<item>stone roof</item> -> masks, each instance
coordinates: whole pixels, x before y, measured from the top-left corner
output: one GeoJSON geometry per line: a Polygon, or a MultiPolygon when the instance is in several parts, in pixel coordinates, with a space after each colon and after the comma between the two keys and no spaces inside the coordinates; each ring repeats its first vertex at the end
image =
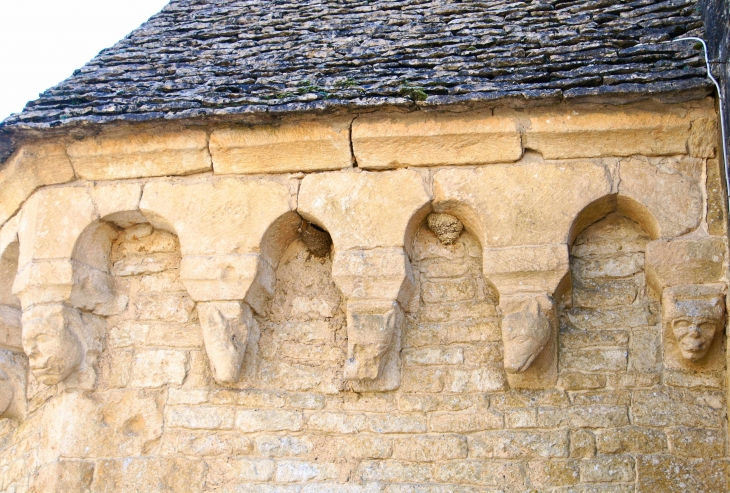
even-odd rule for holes
{"type": "Polygon", "coordinates": [[[687,34],[701,35],[703,27],[697,0],[490,0],[486,1],[404,0],[307,1],[293,0],[173,0],[162,11],[111,48],[105,50],[63,82],[41,94],[39,98],[0,124],[0,129],[11,132],[62,126],[126,121],[131,122],[269,113],[320,111],[335,108],[354,109],[387,105],[432,105],[501,100],[555,100],[585,98],[600,100],[633,97],[701,97],[710,93],[701,53],[692,42],[665,44],[660,43],[687,34]]]}

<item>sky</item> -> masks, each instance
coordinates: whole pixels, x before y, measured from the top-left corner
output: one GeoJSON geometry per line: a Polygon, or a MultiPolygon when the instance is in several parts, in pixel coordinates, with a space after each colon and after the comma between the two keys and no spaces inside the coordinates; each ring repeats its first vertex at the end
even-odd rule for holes
{"type": "Polygon", "coordinates": [[[0,121],[13,113],[21,111],[27,102],[37,98],[38,94],[64,80],[103,49],[111,46],[164,7],[169,0],[0,0],[0,121]]]}

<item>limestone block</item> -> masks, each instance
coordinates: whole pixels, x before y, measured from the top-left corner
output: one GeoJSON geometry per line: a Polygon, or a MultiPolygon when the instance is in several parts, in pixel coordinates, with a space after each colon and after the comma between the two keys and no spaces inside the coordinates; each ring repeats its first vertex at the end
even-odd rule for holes
{"type": "Polygon", "coordinates": [[[727,211],[728,201],[725,190],[725,170],[719,159],[708,159],[706,167],[707,215],[708,232],[712,235],[722,236],[727,235],[727,211]]]}
{"type": "Polygon", "coordinates": [[[60,305],[40,305],[23,312],[23,331],[22,338],[23,348],[29,360],[29,365],[35,379],[41,383],[48,385],[53,385],[62,381],[79,368],[84,362],[88,345],[81,315],[77,310],[60,305]]]}
{"type": "Polygon", "coordinates": [[[69,259],[62,260],[42,260],[29,263],[23,266],[18,272],[13,285],[13,291],[19,298],[23,307],[27,308],[35,304],[53,302],[63,302],[69,300],[73,287],[73,261],[69,259]]]}
{"type": "Polygon", "coordinates": [[[456,115],[418,112],[403,114],[376,114],[359,116],[353,123],[352,134],[353,147],[358,166],[365,169],[382,169],[413,166],[467,165],[517,161],[522,155],[521,137],[515,119],[500,117],[495,117],[488,113],[473,113],[456,115]]]}
{"type": "Polygon", "coordinates": [[[522,246],[496,248],[485,248],[483,254],[483,273],[495,286],[501,295],[505,295],[523,292],[536,292],[553,293],[569,269],[569,261],[568,248],[566,244],[554,244],[550,245],[522,246]]]}
{"type": "Polygon", "coordinates": [[[236,300],[243,299],[254,281],[259,263],[259,255],[237,255],[190,256],[183,257],[180,266],[180,279],[193,299],[197,301],[236,300]]]}
{"type": "Polygon", "coordinates": [[[348,343],[348,351],[345,366],[345,378],[351,380],[374,379],[378,377],[384,362],[383,357],[390,347],[393,340],[398,320],[402,315],[399,306],[395,302],[387,301],[358,301],[348,302],[347,309],[348,343]]]}
{"type": "Polygon", "coordinates": [[[215,174],[283,173],[289,172],[334,170],[353,166],[349,139],[351,118],[338,118],[333,120],[306,121],[276,125],[264,125],[218,129],[212,132],[210,138],[210,148],[215,174]]]}
{"type": "Polygon", "coordinates": [[[97,212],[101,218],[105,219],[109,216],[113,216],[122,213],[138,210],[142,192],[142,184],[138,183],[116,182],[110,183],[97,183],[91,191],[92,200],[96,207],[97,212]]]}
{"type": "Polygon", "coordinates": [[[453,211],[478,238],[484,248],[530,245],[558,244],[567,242],[570,229],[578,213],[593,201],[611,193],[611,180],[608,171],[600,165],[584,160],[562,163],[528,163],[517,165],[499,165],[470,169],[453,168],[436,171],[433,176],[434,208],[439,211],[448,212],[453,211]]]}
{"type": "Polygon", "coordinates": [[[234,302],[213,302],[211,303],[199,303],[197,308],[207,355],[211,365],[214,377],[219,383],[234,383],[238,381],[245,352],[249,333],[255,322],[250,307],[244,303],[234,302]]]}
{"type": "Polygon", "coordinates": [[[20,252],[19,259],[20,270],[31,261],[43,259],[71,259],[77,240],[86,227],[98,218],[88,187],[70,186],[57,188],[46,188],[38,191],[24,205],[19,227],[20,252]]]}
{"type": "Polygon", "coordinates": [[[720,144],[718,141],[718,122],[716,118],[699,118],[691,122],[691,133],[688,144],[689,155],[702,158],[715,158],[716,149],[720,144]]]}
{"type": "Polygon", "coordinates": [[[150,349],[136,352],[132,367],[132,378],[129,385],[133,387],[150,388],[156,388],[168,384],[181,385],[187,376],[188,370],[187,354],[183,351],[162,349],[150,349]]]}
{"type": "Polygon", "coordinates": [[[381,299],[400,300],[405,304],[414,290],[413,274],[409,260],[402,248],[377,248],[372,250],[354,250],[335,253],[333,261],[332,276],[340,290],[347,299],[381,299]]]}
{"type": "Polygon", "coordinates": [[[15,306],[0,304],[0,347],[8,348],[14,350],[22,350],[22,335],[21,312],[20,308],[15,306]]]}
{"type": "Polygon", "coordinates": [[[25,419],[27,410],[26,395],[26,376],[28,363],[26,358],[21,352],[13,351],[6,349],[0,349],[0,418],[6,418],[21,421],[25,419]]]}
{"type": "MultiPolygon", "coordinates": [[[[619,203],[623,197],[632,199],[648,210],[652,217],[647,220],[641,217],[630,216],[642,225],[654,237],[670,238],[681,235],[697,227],[702,217],[703,207],[702,192],[698,183],[679,173],[655,166],[644,159],[636,158],[621,160],[619,170],[620,179],[619,188],[619,203]],[[645,227],[645,222],[656,226],[645,227]]],[[[634,215],[642,215],[640,210],[634,215]]]]}
{"type": "Polygon", "coordinates": [[[647,282],[660,294],[665,287],[683,284],[698,284],[719,282],[724,274],[724,265],[727,247],[724,239],[717,237],[705,237],[694,239],[657,240],[647,244],[645,256],[645,270],[647,277],[647,282]]]}
{"type": "Polygon", "coordinates": [[[80,140],[69,144],[67,152],[77,176],[87,180],[113,180],[117,179],[175,175],[185,175],[211,170],[211,159],[208,151],[207,132],[200,130],[184,130],[164,133],[143,132],[122,134],[105,134],[80,140]]]}
{"type": "Polygon", "coordinates": [[[140,209],[147,216],[154,227],[178,234],[182,255],[204,255],[245,254],[257,252],[262,238],[270,225],[278,218],[289,211],[289,187],[284,183],[276,180],[227,178],[188,180],[167,180],[148,183],[144,188],[140,209]]]}
{"type": "Polygon", "coordinates": [[[78,262],[73,261],[73,284],[68,301],[74,306],[81,309],[105,315],[114,311],[113,303],[115,300],[116,294],[114,280],[111,274],[78,262]]]}
{"type": "Polygon", "coordinates": [[[164,396],[159,393],[130,390],[114,390],[89,393],[79,392],[67,392],[54,401],[47,414],[48,420],[44,438],[53,446],[50,451],[64,457],[83,458],[92,458],[110,456],[118,456],[130,458],[149,453],[149,447],[162,436],[164,396]]]}
{"type": "Polygon", "coordinates": [[[0,190],[2,190],[2,197],[0,201],[0,226],[17,212],[20,207],[35,190],[43,186],[64,183],[74,180],[75,176],[68,157],[64,148],[61,144],[54,142],[40,142],[23,146],[9,158],[0,170],[0,190]]]}
{"type": "Polygon", "coordinates": [[[406,228],[414,214],[426,205],[429,201],[421,176],[418,172],[410,170],[397,170],[382,172],[325,173],[307,175],[302,181],[299,194],[298,211],[304,218],[326,229],[333,239],[335,251],[354,250],[360,248],[395,247],[404,245],[406,228]]]}
{"type": "Polygon", "coordinates": [[[16,234],[15,240],[5,245],[0,244],[0,304],[20,306],[20,301],[12,292],[12,288],[16,275],[18,267],[19,246],[16,234]]]}
{"type": "Polygon", "coordinates": [[[690,133],[690,121],[675,114],[631,109],[612,110],[606,109],[599,111],[573,107],[569,110],[548,111],[529,117],[529,122],[526,126],[524,137],[524,148],[533,149],[541,153],[545,159],[563,159],[606,156],[659,155],[685,154],[690,133]]]}
{"type": "Polygon", "coordinates": [[[725,369],[725,352],[722,335],[725,325],[725,284],[687,284],[666,288],[662,295],[662,313],[664,356],[665,364],[668,368],[685,368],[697,371],[725,369]]]}
{"type": "Polygon", "coordinates": [[[511,388],[551,388],[557,380],[557,322],[554,304],[551,298],[545,294],[534,294],[530,295],[500,296],[500,307],[504,317],[502,321],[502,338],[504,349],[504,365],[508,381],[511,388]]]}

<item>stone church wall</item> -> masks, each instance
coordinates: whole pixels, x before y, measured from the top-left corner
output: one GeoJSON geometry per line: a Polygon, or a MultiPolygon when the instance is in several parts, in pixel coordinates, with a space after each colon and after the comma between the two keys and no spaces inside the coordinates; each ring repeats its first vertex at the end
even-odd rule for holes
{"type": "Polygon", "coordinates": [[[22,149],[0,173],[14,191],[2,194],[0,242],[0,446],[0,492],[280,492],[284,493],[607,492],[716,492],[728,490],[727,358],[726,354],[727,212],[711,102],[664,106],[640,105],[623,108],[495,110],[494,114],[380,114],[282,125],[185,131],[52,142],[22,149]]]}

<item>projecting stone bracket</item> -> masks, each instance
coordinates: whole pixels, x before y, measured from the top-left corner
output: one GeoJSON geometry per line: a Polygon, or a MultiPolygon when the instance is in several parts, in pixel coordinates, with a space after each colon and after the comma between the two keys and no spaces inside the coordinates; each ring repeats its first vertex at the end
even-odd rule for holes
{"type": "Polygon", "coordinates": [[[374,386],[381,390],[397,388],[400,382],[400,365],[397,360],[400,347],[400,332],[404,318],[402,309],[409,301],[415,289],[410,263],[403,247],[348,251],[336,254],[333,263],[333,278],[347,300],[347,317],[348,351],[344,375],[346,380],[358,382],[368,388],[374,386]],[[394,375],[386,375],[385,367],[392,367],[394,375]]]}
{"type": "Polygon", "coordinates": [[[229,301],[231,302],[204,302],[198,304],[198,311],[206,352],[211,364],[215,380],[220,383],[234,383],[238,381],[247,345],[249,333],[256,323],[251,309],[246,303],[229,301]]]}
{"type": "Polygon", "coordinates": [[[725,348],[719,335],[724,331],[726,286],[723,282],[727,252],[726,239],[718,237],[701,237],[653,241],[647,244],[645,258],[647,281],[655,296],[660,297],[662,302],[663,348],[664,363],[669,368],[682,370],[715,371],[725,367],[725,348]]]}

